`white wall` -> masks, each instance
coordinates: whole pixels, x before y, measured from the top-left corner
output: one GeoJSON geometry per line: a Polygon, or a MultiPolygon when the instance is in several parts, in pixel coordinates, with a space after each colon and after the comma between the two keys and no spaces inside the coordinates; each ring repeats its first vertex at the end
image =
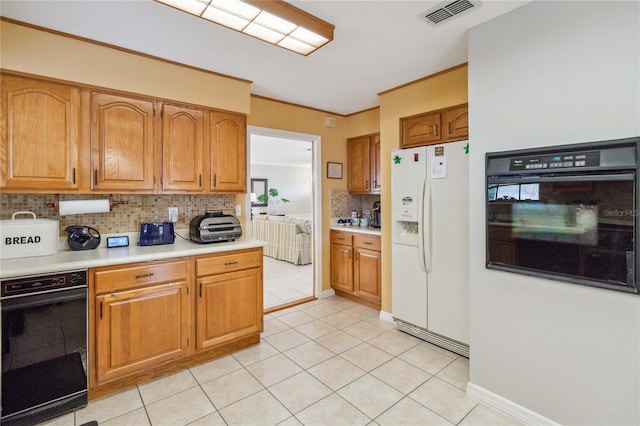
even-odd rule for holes
{"type": "MultiPolygon", "coordinates": [[[[251,164],[251,178],[267,178],[269,188],[276,188],[281,196],[291,201],[285,204],[281,208],[281,212],[287,214],[310,214],[313,212],[312,207],[312,169],[309,167],[299,167],[277,166],[259,165],[251,164]]],[[[253,207],[254,213],[262,211],[267,211],[267,207],[253,207]]]]}
{"type": "Polygon", "coordinates": [[[563,424],[639,425],[640,420],[640,296],[535,278],[485,268],[485,199],[484,174],[485,152],[640,136],[640,2],[536,1],[471,30],[469,35],[470,172],[471,205],[470,244],[471,356],[470,387],[493,393],[553,421],[563,424]]]}

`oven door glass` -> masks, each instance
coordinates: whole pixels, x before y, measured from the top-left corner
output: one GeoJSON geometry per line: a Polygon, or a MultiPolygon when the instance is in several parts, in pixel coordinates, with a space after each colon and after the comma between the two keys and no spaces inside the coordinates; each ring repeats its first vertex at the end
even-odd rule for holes
{"type": "Polygon", "coordinates": [[[618,290],[635,292],[635,257],[634,248],[636,216],[635,193],[635,173],[630,172],[616,174],[592,175],[517,177],[511,176],[493,177],[488,180],[487,237],[487,266],[564,280],[618,290]]]}

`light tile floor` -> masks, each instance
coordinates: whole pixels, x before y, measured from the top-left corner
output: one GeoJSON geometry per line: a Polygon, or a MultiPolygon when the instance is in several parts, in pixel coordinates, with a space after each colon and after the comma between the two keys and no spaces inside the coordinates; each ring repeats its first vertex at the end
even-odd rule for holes
{"type": "Polygon", "coordinates": [[[468,359],[398,331],[390,323],[380,320],[377,311],[335,296],[300,305],[265,316],[265,329],[259,344],[150,382],[90,402],[88,406],[57,419],[47,425],[80,425],[95,419],[102,425],[392,425],[518,425],[515,421],[483,405],[466,395],[465,388],[469,373],[468,359]]]}
{"type": "Polygon", "coordinates": [[[265,309],[271,307],[280,305],[307,297],[313,296],[313,264],[301,265],[295,265],[289,262],[279,260],[266,256],[263,257],[264,279],[263,283],[264,289],[263,305],[265,309]]]}

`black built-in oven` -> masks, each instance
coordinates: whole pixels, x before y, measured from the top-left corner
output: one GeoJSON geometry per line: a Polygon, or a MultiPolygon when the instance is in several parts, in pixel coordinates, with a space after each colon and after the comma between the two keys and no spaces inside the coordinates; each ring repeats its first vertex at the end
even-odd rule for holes
{"type": "Polygon", "coordinates": [[[87,270],[5,279],[1,281],[2,335],[2,370],[1,425],[32,425],[73,410],[87,404],[87,270]]]}
{"type": "Polygon", "coordinates": [[[608,289],[638,294],[638,182],[638,161],[640,137],[619,140],[486,154],[486,173],[487,205],[486,214],[487,268],[497,269],[608,289]]]}

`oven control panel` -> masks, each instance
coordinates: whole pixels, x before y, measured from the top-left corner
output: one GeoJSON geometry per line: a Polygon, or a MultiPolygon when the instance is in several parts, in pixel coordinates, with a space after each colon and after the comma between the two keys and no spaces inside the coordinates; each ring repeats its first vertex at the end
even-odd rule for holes
{"type": "Polygon", "coordinates": [[[1,283],[1,296],[6,297],[41,292],[58,289],[73,287],[87,287],[87,270],[63,272],[35,276],[19,277],[3,280],[1,283]]]}
{"type": "Polygon", "coordinates": [[[545,154],[521,157],[514,157],[510,159],[509,171],[535,171],[564,169],[569,168],[596,167],[600,166],[600,151],[588,151],[584,152],[578,152],[555,154],[545,154]]]}

